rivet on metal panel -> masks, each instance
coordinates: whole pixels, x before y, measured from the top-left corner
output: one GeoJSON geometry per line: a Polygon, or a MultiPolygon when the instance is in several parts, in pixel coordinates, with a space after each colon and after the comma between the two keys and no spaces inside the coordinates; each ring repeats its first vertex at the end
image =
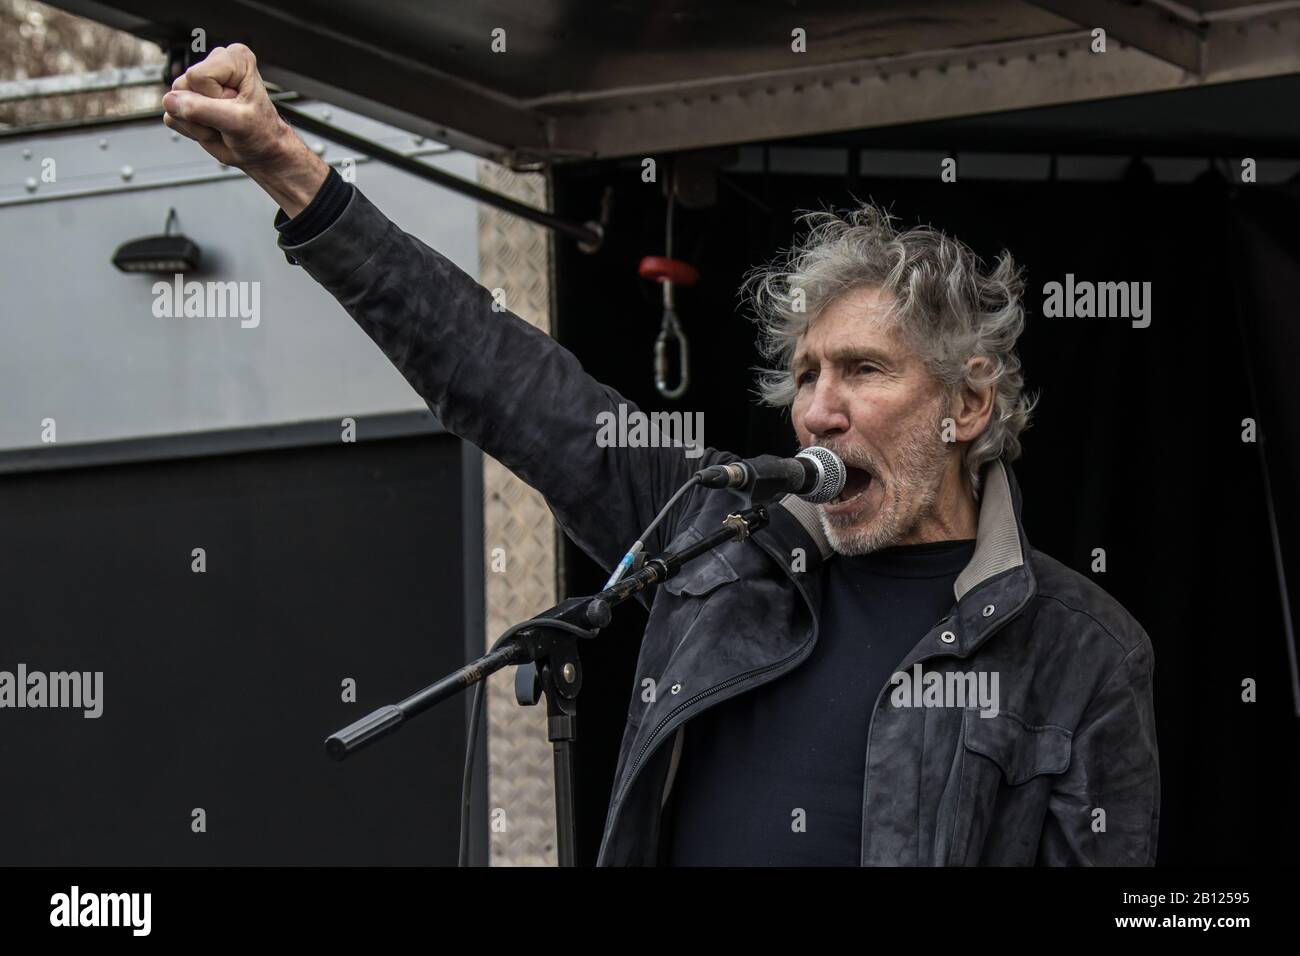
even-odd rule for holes
{"type": "Polygon", "coordinates": [[[30,149],[24,148],[22,151],[22,158],[25,160],[29,160],[32,154],[30,149]]]}
{"type": "Polygon", "coordinates": [[[28,192],[35,192],[38,187],[38,184],[36,179],[32,177],[28,177],[25,181],[25,187],[28,192]]]}
{"type": "Polygon", "coordinates": [[[109,144],[107,138],[99,138],[98,145],[101,150],[107,149],[109,144]]]}
{"type": "Polygon", "coordinates": [[[132,179],[134,172],[133,168],[129,165],[125,165],[120,168],[120,175],[123,181],[129,181],[132,179]]]}

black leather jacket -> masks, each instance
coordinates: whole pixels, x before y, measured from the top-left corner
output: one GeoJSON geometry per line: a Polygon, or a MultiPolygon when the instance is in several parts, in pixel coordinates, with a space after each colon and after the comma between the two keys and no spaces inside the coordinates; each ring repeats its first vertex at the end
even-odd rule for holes
{"type": "MultiPolygon", "coordinates": [[[[998,716],[981,717],[977,707],[898,708],[882,690],[871,719],[863,782],[862,865],[1154,864],[1160,787],[1152,692],[1153,653],[1150,639],[1124,608],[1091,581],[1030,546],[1020,520],[1020,495],[1011,469],[996,461],[984,471],[975,555],[957,579],[951,615],[920,639],[895,670],[998,672],[1000,696],[998,716]]],[[[437,252],[400,230],[354,188],[346,209],[322,234],[284,251],[337,299],[394,363],[448,429],[474,443],[542,492],[567,535],[605,568],[612,568],[672,493],[697,469],[736,457],[713,449],[690,459],[678,448],[605,448],[596,443],[597,416],[626,400],[587,375],[569,351],[510,313],[493,311],[491,295],[437,252]]],[[[792,497],[750,541],[723,544],[691,563],[652,597],[599,857],[600,865],[647,865],[657,861],[661,816],[690,720],[710,706],[783,676],[814,651],[824,567],[833,558],[811,505],[792,497]],[[647,676],[661,689],[648,704],[638,691],[647,676]]],[[[682,500],[646,547],[651,555],[712,531],[743,499],[725,493],[696,491],[682,500]]]]}

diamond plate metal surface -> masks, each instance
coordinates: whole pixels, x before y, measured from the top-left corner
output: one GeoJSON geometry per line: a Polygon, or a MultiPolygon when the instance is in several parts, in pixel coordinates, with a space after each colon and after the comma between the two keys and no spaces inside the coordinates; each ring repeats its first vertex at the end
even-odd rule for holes
{"type": "MultiPolygon", "coordinates": [[[[556,862],[554,785],[551,746],[547,738],[545,704],[523,708],[514,701],[514,668],[507,668],[490,678],[488,700],[488,776],[490,864],[494,866],[554,866],[556,862]]],[[[504,629],[556,603],[556,534],[553,519],[541,495],[506,470],[498,461],[484,456],[484,546],[487,632],[485,644],[490,644],[504,629]]],[[[536,326],[550,332],[549,234],[545,229],[481,205],[479,215],[480,282],[489,289],[504,289],[506,308],[536,326]]],[[[488,161],[479,163],[479,182],[488,188],[540,208],[546,205],[545,177],[536,173],[520,174],[488,161]]]]}

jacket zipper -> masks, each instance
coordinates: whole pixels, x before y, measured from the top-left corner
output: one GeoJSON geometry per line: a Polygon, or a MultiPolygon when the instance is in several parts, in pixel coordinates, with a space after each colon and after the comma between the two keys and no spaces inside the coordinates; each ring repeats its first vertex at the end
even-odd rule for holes
{"type": "MultiPolygon", "coordinates": [[[[679,714],[699,701],[740,682],[784,666],[810,649],[817,639],[820,624],[818,609],[814,605],[803,583],[792,574],[780,558],[762,542],[756,540],[756,544],[780,566],[802,597],[809,610],[813,622],[811,639],[794,653],[779,661],[729,679],[685,701],[662,718],[625,772],[619,788],[610,804],[620,806],[626,795],[630,782],[645,755],[650,749],[665,726],[679,714]]],[[[604,853],[604,837],[600,853],[604,853]]],[[[608,837],[612,832],[612,828],[604,836],[608,837]]]]}
{"type": "Polygon", "coordinates": [[[685,701],[662,718],[625,772],[620,789],[620,798],[624,795],[631,780],[645,755],[650,749],[663,729],[679,714],[699,701],[748,679],[781,667],[800,655],[806,649],[802,646],[798,651],[779,661],[733,677],[685,701]]]}

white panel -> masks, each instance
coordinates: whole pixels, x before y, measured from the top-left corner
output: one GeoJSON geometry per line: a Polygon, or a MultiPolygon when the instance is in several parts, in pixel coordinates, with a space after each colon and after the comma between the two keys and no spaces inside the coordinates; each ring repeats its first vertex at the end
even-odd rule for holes
{"type": "MultiPolygon", "coordinates": [[[[424,409],[425,405],[346,313],[299,268],[290,266],[275,244],[274,203],[240,173],[222,170],[189,140],[175,141],[161,123],[152,121],[0,142],[0,207],[5,252],[0,261],[0,449],[41,446],[41,420],[56,420],[58,445],[424,409]],[[238,318],[156,318],[153,313],[155,276],[122,274],[109,261],[120,243],[160,232],[169,208],[176,208],[180,230],[201,246],[205,270],[191,279],[260,283],[260,324],[245,329],[238,318]],[[116,177],[118,191],[14,204],[13,198],[103,186],[108,171],[116,177]],[[23,184],[47,155],[56,159],[58,181],[29,192],[23,184]],[[199,182],[122,192],[120,187],[165,181],[209,177],[199,182]],[[121,165],[132,165],[132,181],[121,180],[121,165]]],[[[355,165],[357,185],[399,224],[478,277],[475,203],[371,160],[355,165]]],[[[474,158],[448,152],[429,161],[463,178],[476,178],[474,158]]],[[[370,135],[378,131],[372,122],[350,123],[335,109],[332,120],[370,135]]],[[[388,128],[385,144],[416,148],[413,138],[388,128]]],[[[336,162],[346,154],[331,146],[325,158],[336,162]]]]}

